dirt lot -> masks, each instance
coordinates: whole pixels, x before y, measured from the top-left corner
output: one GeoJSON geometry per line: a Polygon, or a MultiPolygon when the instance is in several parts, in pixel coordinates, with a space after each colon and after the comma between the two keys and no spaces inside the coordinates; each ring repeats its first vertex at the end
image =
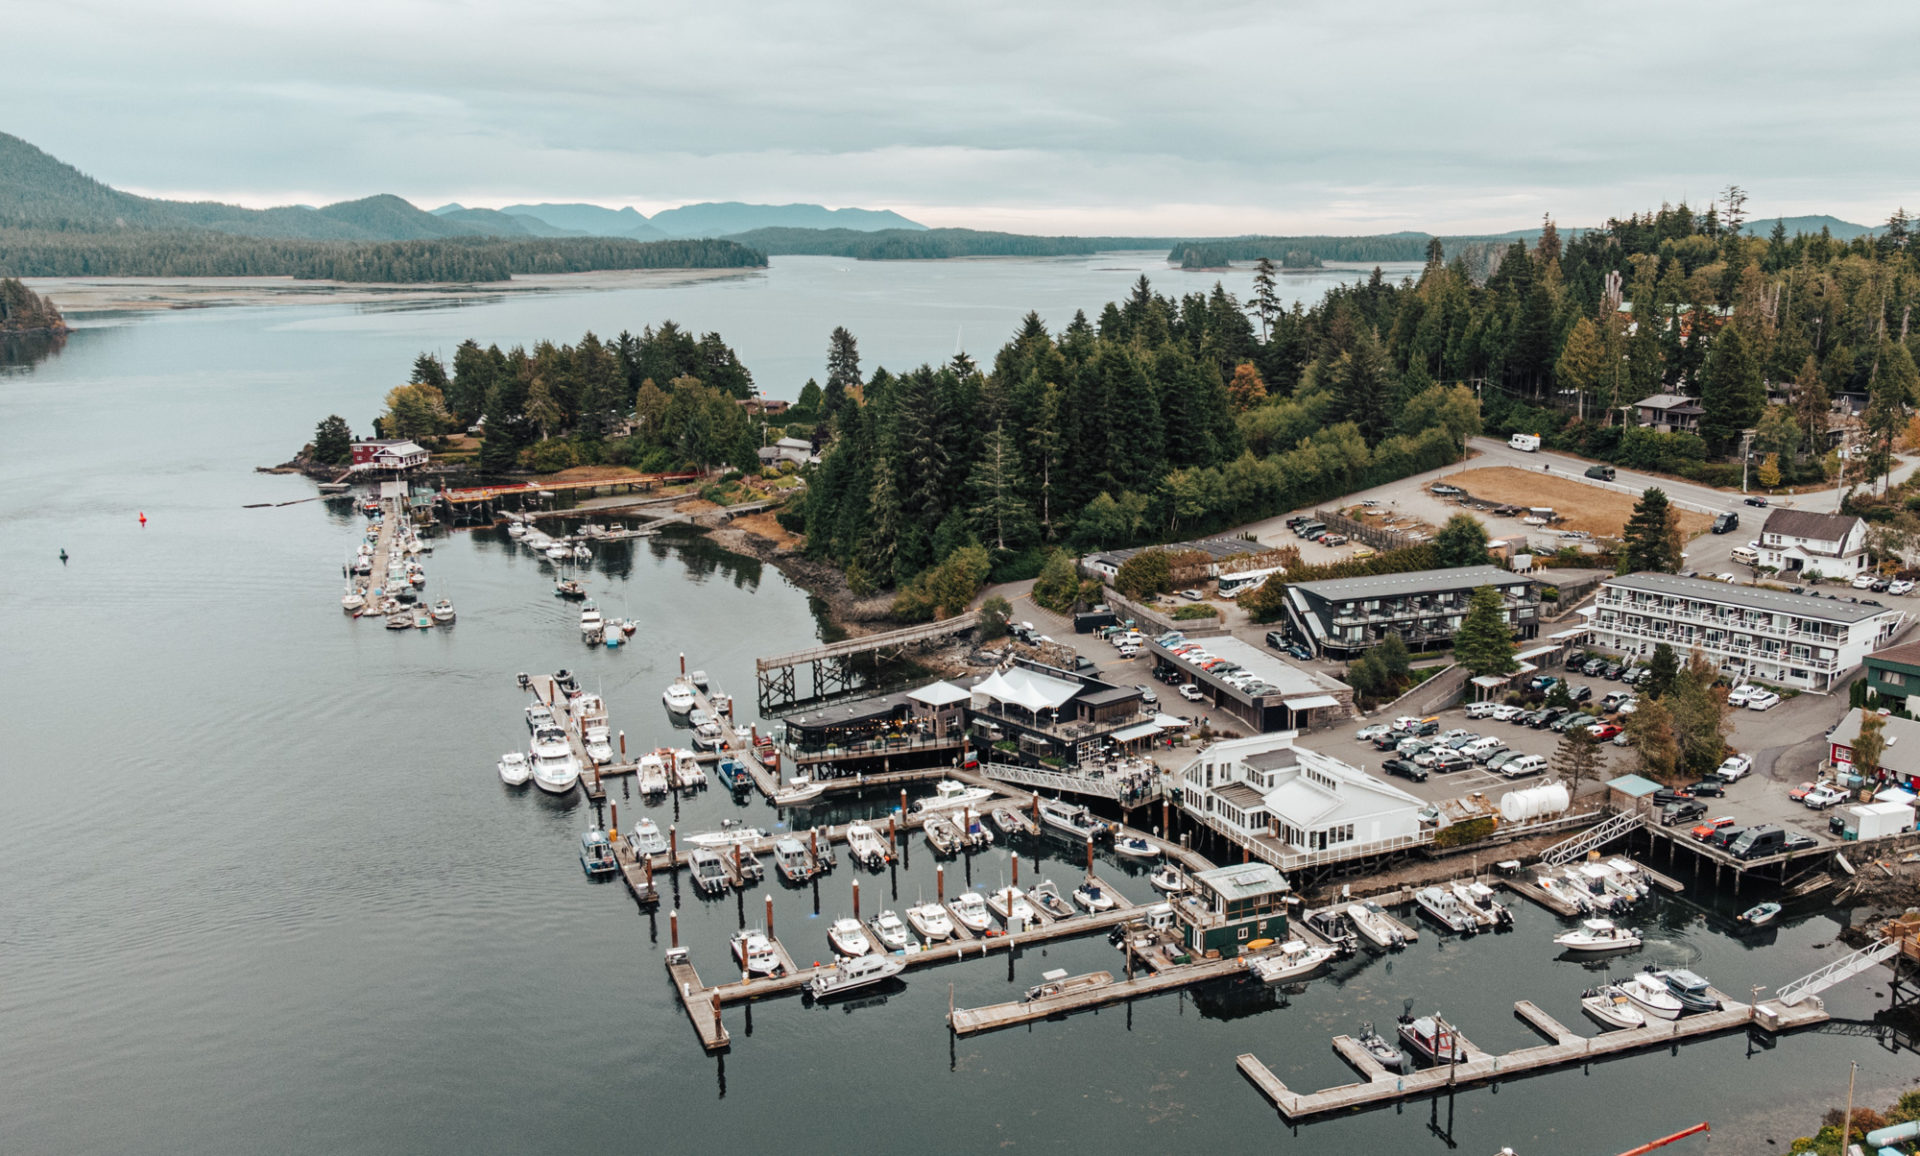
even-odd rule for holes
{"type": "MultiPolygon", "coordinates": [[[[1555,528],[1582,530],[1597,536],[1620,537],[1637,497],[1610,491],[1547,472],[1534,473],[1509,467],[1490,467],[1464,471],[1445,478],[1448,483],[1461,487],[1476,498],[1522,506],[1551,506],[1565,521],[1555,523],[1555,528]]],[[[1690,538],[1709,529],[1712,521],[1707,515],[1685,510],[1677,511],[1683,537],[1690,538]]]]}

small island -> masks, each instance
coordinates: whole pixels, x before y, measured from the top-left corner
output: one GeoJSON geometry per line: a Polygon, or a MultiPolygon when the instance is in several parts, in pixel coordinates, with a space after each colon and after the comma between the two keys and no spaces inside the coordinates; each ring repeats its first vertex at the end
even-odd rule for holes
{"type": "Polygon", "coordinates": [[[0,279],[0,334],[15,335],[33,334],[38,335],[63,336],[69,331],[61,314],[51,301],[36,294],[18,279],[0,279]]]}

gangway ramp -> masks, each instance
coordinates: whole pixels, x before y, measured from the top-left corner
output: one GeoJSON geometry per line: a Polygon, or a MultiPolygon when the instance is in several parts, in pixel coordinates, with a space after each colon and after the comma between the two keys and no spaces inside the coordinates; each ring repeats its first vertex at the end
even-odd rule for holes
{"type": "Polygon", "coordinates": [[[1896,940],[1883,940],[1852,953],[1808,975],[1780,987],[1776,994],[1780,1003],[1791,1006],[1871,969],[1900,952],[1900,943],[1896,940]]]}
{"type": "Polygon", "coordinates": [[[1645,819],[1637,813],[1622,812],[1594,827],[1549,848],[1542,854],[1541,861],[1551,866],[1560,866],[1583,856],[1588,852],[1624,836],[1642,826],[1645,819]]]}

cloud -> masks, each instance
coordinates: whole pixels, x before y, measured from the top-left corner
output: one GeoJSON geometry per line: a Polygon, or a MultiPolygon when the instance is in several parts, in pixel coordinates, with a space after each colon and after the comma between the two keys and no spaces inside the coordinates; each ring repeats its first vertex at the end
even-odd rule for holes
{"type": "Polygon", "coordinates": [[[109,182],[150,191],[195,190],[252,204],[328,200],[388,190],[423,204],[582,199],[652,210],[694,200],[802,201],[895,208],[930,223],[1064,232],[1433,231],[1520,227],[1551,211],[1563,222],[1584,223],[1741,183],[1759,214],[1826,211],[1879,220],[1920,182],[1920,155],[1902,147],[1917,83],[1903,48],[1920,36],[1920,8],[1855,4],[1843,22],[1782,3],[1671,5],[1624,0],[1605,9],[1468,0],[1448,4],[1359,2],[970,4],[662,4],[342,1],[324,6],[15,1],[11,25],[36,28],[34,51],[14,54],[0,83],[12,130],[109,182]]]}

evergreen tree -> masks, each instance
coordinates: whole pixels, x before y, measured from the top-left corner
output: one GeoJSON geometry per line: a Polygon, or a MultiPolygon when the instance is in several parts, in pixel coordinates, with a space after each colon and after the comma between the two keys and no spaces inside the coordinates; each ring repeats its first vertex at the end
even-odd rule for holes
{"type": "Polygon", "coordinates": [[[1728,326],[1715,339],[1704,377],[1701,404],[1704,413],[1699,426],[1712,453],[1727,454],[1740,444],[1742,431],[1756,426],[1765,406],[1765,392],[1760,366],[1740,326],[1728,326]]]}
{"type": "Polygon", "coordinates": [[[1586,407],[1598,402],[1605,379],[1606,351],[1601,329],[1592,320],[1582,317],[1570,330],[1555,367],[1555,377],[1560,388],[1578,391],[1581,400],[1583,417],[1587,412],[1586,407]]]}
{"type": "Polygon", "coordinates": [[[345,419],[337,415],[331,415],[318,424],[312,446],[314,460],[323,464],[334,465],[344,465],[350,462],[352,437],[350,429],[345,419]]]}
{"type": "Polygon", "coordinates": [[[1679,666],[1677,655],[1669,644],[1662,642],[1656,644],[1648,665],[1650,674],[1643,687],[1648,697],[1656,699],[1663,697],[1670,691],[1678,674],[1679,666]]]}
{"type": "Polygon", "coordinates": [[[1331,375],[1339,419],[1354,423],[1369,445],[1377,443],[1393,425],[1393,397],[1396,375],[1376,336],[1368,329],[1358,335],[1351,351],[1341,354],[1334,364],[1331,375]]]}
{"type": "Polygon", "coordinates": [[[1825,454],[1826,438],[1831,412],[1830,398],[1814,357],[1809,353],[1794,380],[1790,395],[1789,404],[1802,437],[1805,452],[1816,458],[1825,454]]]}
{"type": "Polygon", "coordinates": [[[856,338],[844,327],[837,327],[830,333],[827,363],[827,380],[823,395],[821,418],[830,421],[841,409],[848,389],[860,387],[862,379],[856,338]]]}
{"type": "Polygon", "coordinates": [[[1017,447],[1001,426],[996,426],[987,436],[968,483],[974,503],[967,509],[974,532],[996,550],[1003,552],[1020,547],[1030,541],[1034,530],[1033,512],[1023,495],[1024,485],[1020,475],[1017,447]]]}
{"type": "Polygon", "coordinates": [[[1463,513],[1453,514],[1435,535],[1433,545],[1435,560],[1439,566],[1447,568],[1489,565],[1488,536],[1483,524],[1470,515],[1463,513]]]}
{"type": "Polygon", "coordinates": [[[444,393],[448,384],[448,379],[445,366],[437,355],[423,351],[415,360],[409,376],[409,384],[419,384],[428,385],[444,393]]]}
{"type": "Polygon", "coordinates": [[[1630,744],[1640,756],[1645,774],[1657,781],[1674,784],[1682,774],[1682,757],[1672,715],[1661,700],[1651,699],[1639,703],[1635,712],[1628,716],[1625,728],[1630,744]]]}
{"type": "Polygon", "coordinates": [[[1396,633],[1388,632],[1379,644],[1369,652],[1370,656],[1376,658],[1390,680],[1397,684],[1410,676],[1411,656],[1403,639],[1396,633]]]}
{"type": "Polygon", "coordinates": [[[1664,492],[1657,488],[1648,488],[1637,502],[1624,530],[1622,573],[1651,572],[1673,573],[1679,569],[1680,549],[1677,515],[1664,492]]]}
{"type": "Polygon", "coordinates": [[[1680,750],[1681,768],[1688,774],[1702,776],[1712,773],[1725,757],[1729,710],[1724,696],[1713,687],[1717,673],[1707,659],[1696,651],[1674,680],[1673,689],[1660,700],[1672,716],[1674,734],[1680,750]]]}
{"type": "Polygon", "coordinates": [[[1474,588],[1470,597],[1468,610],[1453,640],[1455,659],[1475,676],[1505,675],[1519,668],[1515,660],[1511,629],[1505,618],[1506,612],[1502,596],[1490,585],[1474,588]]]}
{"type": "Polygon", "coordinates": [[[1582,785],[1595,774],[1601,764],[1597,739],[1586,726],[1575,726],[1565,730],[1552,759],[1550,769],[1566,783],[1570,797],[1577,798],[1582,785]]]}
{"type": "Polygon", "coordinates": [[[1270,337],[1274,319],[1283,312],[1277,292],[1276,266],[1270,258],[1262,256],[1255,265],[1254,294],[1248,309],[1259,318],[1261,339],[1266,342],[1270,337]]]}

